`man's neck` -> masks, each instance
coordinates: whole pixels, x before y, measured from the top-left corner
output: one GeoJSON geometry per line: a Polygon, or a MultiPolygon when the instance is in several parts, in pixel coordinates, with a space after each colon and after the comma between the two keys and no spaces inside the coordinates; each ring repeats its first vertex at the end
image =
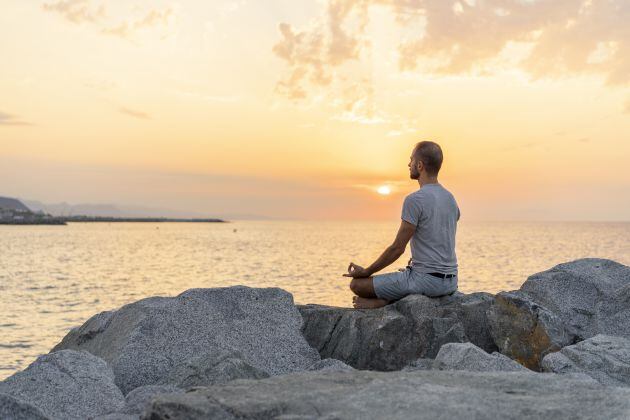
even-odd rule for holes
{"type": "Polygon", "coordinates": [[[421,176],[418,180],[418,181],[420,188],[421,188],[426,185],[433,184],[438,184],[438,178],[436,177],[423,177],[421,176]]]}

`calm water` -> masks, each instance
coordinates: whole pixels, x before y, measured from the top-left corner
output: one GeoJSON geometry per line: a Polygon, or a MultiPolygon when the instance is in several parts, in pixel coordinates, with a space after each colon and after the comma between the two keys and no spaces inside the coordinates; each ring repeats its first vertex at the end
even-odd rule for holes
{"type": "MultiPolygon", "coordinates": [[[[393,239],[399,223],[297,222],[237,222],[226,224],[71,224],[67,226],[0,226],[0,379],[26,367],[38,355],[46,352],[64,336],[70,328],[82,323],[93,314],[151,295],[175,295],[189,288],[225,286],[241,284],[259,287],[279,286],[294,294],[296,302],[348,306],[351,298],[346,279],[341,276],[350,261],[368,265],[393,239]]],[[[630,223],[464,223],[459,224],[457,251],[460,264],[460,291],[495,291],[518,288],[527,276],[562,262],[587,256],[608,258],[630,265],[630,223]]],[[[409,257],[407,253],[393,267],[403,267],[409,257]]]]}

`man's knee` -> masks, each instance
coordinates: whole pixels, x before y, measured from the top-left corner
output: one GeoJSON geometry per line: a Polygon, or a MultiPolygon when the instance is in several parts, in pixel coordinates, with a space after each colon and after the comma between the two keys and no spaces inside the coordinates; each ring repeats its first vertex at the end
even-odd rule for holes
{"type": "Polygon", "coordinates": [[[373,297],[374,293],[372,283],[372,278],[370,277],[368,278],[353,278],[351,281],[349,286],[352,292],[358,296],[365,297],[373,297]]]}
{"type": "Polygon", "coordinates": [[[360,285],[358,279],[354,278],[352,278],[349,287],[352,292],[358,295],[358,294],[360,290],[360,285]]]}

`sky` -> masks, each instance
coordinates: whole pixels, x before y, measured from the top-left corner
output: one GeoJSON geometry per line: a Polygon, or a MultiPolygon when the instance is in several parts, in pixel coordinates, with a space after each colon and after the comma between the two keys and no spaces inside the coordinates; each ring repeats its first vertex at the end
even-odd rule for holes
{"type": "Polygon", "coordinates": [[[3,0],[0,21],[0,195],[52,203],[100,203],[168,209],[206,216],[247,214],[280,219],[321,219],[397,220],[403,197],[419,187],[408,175],[409,156],[416,141],[433,140],[442,146],[445,158],[439,181],[456,196],[464,220],[543,220],[630,221],[630,2],[626,0],[191,0],[169,1],[43,0],[3,0]],[[390,187],[387,195],[377,193],[382,186],[390,187]]]}

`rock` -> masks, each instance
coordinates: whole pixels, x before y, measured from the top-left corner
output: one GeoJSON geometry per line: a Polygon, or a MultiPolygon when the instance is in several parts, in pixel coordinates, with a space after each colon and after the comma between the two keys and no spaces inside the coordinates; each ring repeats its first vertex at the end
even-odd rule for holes
{"type": "Polygon", "coordinates": [[[137,420],[139,419],[139,415],[130,414],[118,413],[110,413],[112,414],[103,415],[92,418],[89,420],[137,420]]]}
{"type": "Polygon", "coordinates": [[[270,375],[244,361],[244,357],[238,352],[233,351],[231,352],[220,351],[192,358],[185,361],[174,367],[161,383],[170,384],[185,389],[197,386],[206,386],[228,382],[235,379],[259,379],[269,377],[270,375]]]}
{"type": "Polygon", "coordinates": [[[324,359],[318,362],[317,362],[309,367],[306,371],[351,371],[355,369],[343,362],[339,360],[333,359],[324,359]]]}
{"type": "Polygon", "coordinates": [[[519,290],[527,296],[559,317],[568,327],[570,333],[576,336],[578,341],[600,334],[616,335],[630,338],[630,267],[609,260],[588,258],[574,261],[558,265],[546,271],[530,276],[519,290]]]}
{"type": "Polygon", "coordinates": [[[174,386],[166,385],[148,385],[146,386],[139,387],[133,390],[125,397],[126,401],[125,407],[121,411],[122,414],[131,414],[139,416],[145,407],[152,399],[158,395],[167,394],[181,394],[185,391],[174,386]]]}
{"type": "Polygon", "coordinates": [[[322,357],[340,360],[357,369],[390,370],[399,370],[418,358],[434,358],[442,344],[453,342],[463,342],[470,341],[487,351],[493,351],[497,349],[487,327],[486,311],[493,304],[494,298],[485,292],[468,295],[457,293],[452,296],[432,298],[420,295],[413,295],[380,309],[370,310],[359,310],[313,305],[306,305],[298,307],[304,319],[303,334],[312,347],[316,348],[322,357]]]}
{"type": "Polygon", "coordinates": [[[419,358],[413,361],[403,368],[402,371],[410,371],[425,370],[429,370],[433,369],[433,367],[434,359],[419,358]]]}
{"type": "Polygon", "coordinates": [[[497,294],[495,304],[488,309],[487,316],[490,332],[500,352],[530,369],[539,371],[542,359],[548,354],[559,350],[564,346],[573,344],[575,337],[567,330],[566,326],[558,316],[534,302],[527,296],[520,292],[502,292],[497,294]]]}
{"type": "Polygon", "coordinates": [[[561,374],[578,373],[586,374],[604,385],[630,387],[630,340],[620,337],[601,335],[597,335],[589,339],[564,348],[558,352],[546,356],[543,360],[542,366],[545,371],[561,374]]]}
{"type": "Polygon", "coordinates": [[[114,371],[116,382],[124,394],[140,386],[161,383],[175,367],[202,354],[220,353],[238,351],[242,354],[245,362],[257,369],[271,375],[282,374],[305,369],[320,359],[316,351],[309,346],[300,332],[302,320],[289,293],[277,288],[257,289],[239,286],[226,288],[188,290],[176,297],[152,297],[124,306],[118,310],[95,315],[79,328],[72,331],[52,350],[69,349],[81,349],[86,350],[106,360],[114,371]]]}
{"type": "Polygon", "coordinates": [[[0,383],[0,393],[7,394],[38,408],[44,415],[53,419],[83,419],[117,411],[124,406],[124,399],[123,395],[114,382],[113,372],[103,360],[87,352],[81,351],[63,350],[41,356],[26,369],[11,376],[0,383]]]}
{"type": "Polygon", "coordinates": [[[448,343],[442,346],[432,365],[432,369],[445,370],[460,370],[484,372],[495,371],[527,371],[529,370],[506,356],[496,352],[490,354],[471,343],[448,343]]]}
{"type": "Polygon", "coordinates": [[[380,372],[355,370],[347,372],[302,372],[258,380],[241,380],[206,388],[199,388],[182,395],[169,395],[156,398],[145,412],[143,419],[199,419],[203,418],[298,419],[446,419],[459,418],[482,419],[590,419],[594,418],[623,419],[630,417],[630,389],[613,387],[607,388],[597,384],[569,379],[559,375],[512,372],[423,371],[409,372],[380,372]]]}
{"type": "Polygon", "coordinates": [[[49,418],[38,408],[12,396],[0,393],[0,419],[9,420],[49,420],[49,418]]]}

